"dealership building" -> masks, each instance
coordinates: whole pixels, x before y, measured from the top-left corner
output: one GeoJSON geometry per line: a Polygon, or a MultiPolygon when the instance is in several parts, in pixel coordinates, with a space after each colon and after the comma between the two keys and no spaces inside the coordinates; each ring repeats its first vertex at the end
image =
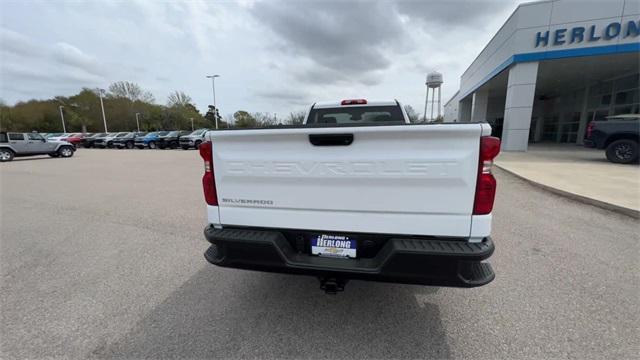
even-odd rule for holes
{"type": "Polygon", "coordinates": [[[459,91],[444,105],[446,122],[488,121],[492,126],[495,134],[501,137],[503,150],[526,151],[529,143],[545,142],[581,144],[589,121],[602,119],[607,116],[640,112],[640,0],[574,1],[556,0],[526,3],[519,6],[461,76],[459,91]]]}

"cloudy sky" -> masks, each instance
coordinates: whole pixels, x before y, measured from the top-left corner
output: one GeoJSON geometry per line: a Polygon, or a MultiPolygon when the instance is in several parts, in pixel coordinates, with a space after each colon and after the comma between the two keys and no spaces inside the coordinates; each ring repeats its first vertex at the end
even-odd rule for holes
{"type": "Polygon", "coordinates": [[[159,103],[164,103],[169,92],[179,90],[189,93],[200,110],[212,103],[211,81],[204,77],[208,74],[221,74],[216,81],[217,103],[224,115],[241,109],[253,112],[276,112],[280,116],[305,108],[315,101],[360,98],[380,99],[395,98],[420,110],[424,103],[424,76],[434,70],[444,73],[443,102],[455,93],[462,73],[516,7],[517,1],[490,1],[480,0],[458,1],[249,1],[229,2],[207,1],[5,1],[0,2],[0,98],[8,104],[32,98],[44,99],[59,95],[73,95],[83,87],[106,87],[112,82],[122,80],[133,81],[152,92],[159,103]]]}

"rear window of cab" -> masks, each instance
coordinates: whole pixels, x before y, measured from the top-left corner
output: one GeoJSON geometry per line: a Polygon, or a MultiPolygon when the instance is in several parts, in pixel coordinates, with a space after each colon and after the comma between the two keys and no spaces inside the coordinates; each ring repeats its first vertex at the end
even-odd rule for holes
{"type": "Polygon", "coordinates": [[[404,124],[405,122],[400,106],[395,105],[390,106],[344,106],[332,108],[324,108],[312,109],[309,115],[307,123],[309,125],[322,124],[333,125],[380,124],[404,124]]]}

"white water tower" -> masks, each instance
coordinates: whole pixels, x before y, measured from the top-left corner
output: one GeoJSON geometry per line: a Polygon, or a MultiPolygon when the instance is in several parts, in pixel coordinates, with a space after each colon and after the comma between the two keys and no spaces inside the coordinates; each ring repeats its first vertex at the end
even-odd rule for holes
{"type": "Polygon", "coordinates": [[[441,86],[443,82],[443,77],[441,73],[437,72],[432,72],[427,75],[426,81],[427,89],[425,100],[425,108],[424,112],[423,121],[426,121],[426,117],[427,109],[429,94],[429,89],[433,89],[431,91],[432,100],[431,98],[431,112],[430,121],[434,121],[434,117],[435,95],[436,89],[438,94],[437,107],[437,113],[438,119],[441,115],[441,86]]]}

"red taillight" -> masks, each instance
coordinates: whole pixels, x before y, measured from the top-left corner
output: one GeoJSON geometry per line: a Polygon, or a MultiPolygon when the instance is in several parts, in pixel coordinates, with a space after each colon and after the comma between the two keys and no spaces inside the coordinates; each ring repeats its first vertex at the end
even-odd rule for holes
{"type": "Polygon", "coordinates": [[[202,143],[199,147],[199,151],[200,155],[204,161],[204,167],[205,173],[203,176],[202,181],[205,199],[208,205],[218,206],[218,202],[217,193],[215,183],[215,178],[213,170],[212,155],[212,143],[208,141],[202,143]]]}
{"type": "Polygon", "coordinates": [[[485,136],[480,139],[479,167],[473,213],[475,215],[483,215],[491,213],[493,207],[496,189],[496,181],[491,172],[494,158],[499,154],[500,148],[500,139],[495,137],[485,136]]]}
{"type": "Polygon", "coordinates": [[[592,120],[591,122],[588,123],[586,130],[586,138],[591,138],[595,124],[592,120]]]}
{"type": "Polygon", "coordinates": [[[367,100],[365,99],[351,99],[347,100],[343,100],[341,101],[341,105],[354,105],[367,104],[367,100]]]}

